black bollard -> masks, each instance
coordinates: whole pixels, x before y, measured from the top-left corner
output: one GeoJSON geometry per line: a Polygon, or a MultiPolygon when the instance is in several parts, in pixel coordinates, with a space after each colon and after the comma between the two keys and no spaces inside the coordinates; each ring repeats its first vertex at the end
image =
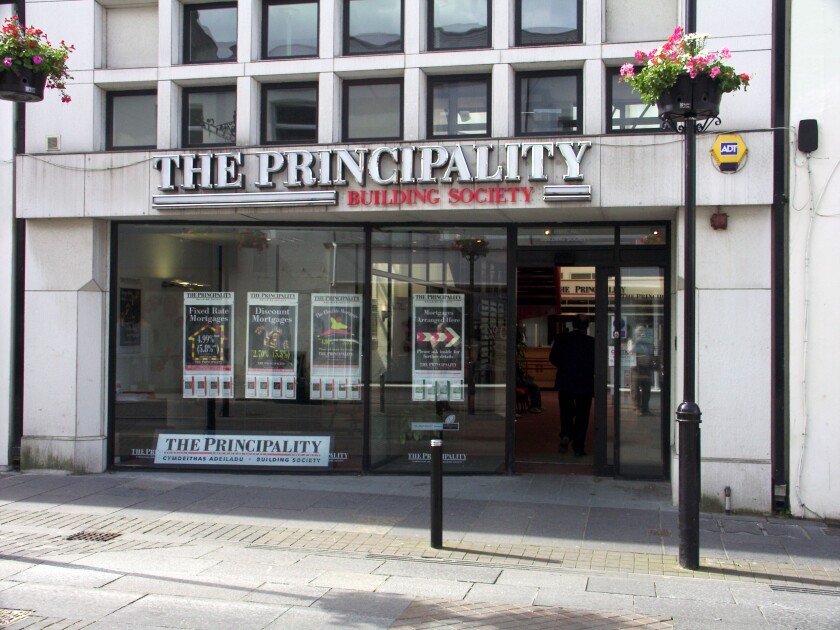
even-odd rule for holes
{"type": "Polygon", "coordinates": [[[699,570],[699,514],[701,493],[700,464],[700,430],[701,414],[699,406],[692,402],[684,402],[678,407],[676,415],[678,423],[679,438],[679,527],[680,531],[679,562],[681,567],[691,570],[699,570]]]}
{"type": "Polygon", "coordinates": [[[431,452],[431,547],[435,549],[442,549],[442,508],[443,504],[442,495],[442,439],[433,439],[430,442],[431,452]]]}

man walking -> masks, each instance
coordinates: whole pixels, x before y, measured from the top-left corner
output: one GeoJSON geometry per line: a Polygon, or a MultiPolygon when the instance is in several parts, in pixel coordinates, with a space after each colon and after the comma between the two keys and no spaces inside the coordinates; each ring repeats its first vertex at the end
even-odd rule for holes
{"type": "Polygon", "coordinates": [[[548,359],[557,368],[555,387],[558,391],[560,411],[560,440],[559,451],[563,453],[567,452],[570,441],[576,457],[586,456],[585,443],[591,406],[594,395],[595,339],[586,333],[590,322],[587,316],[578,314],[572,322],[572,331],[558,336],[554,341],[548,359]]]}

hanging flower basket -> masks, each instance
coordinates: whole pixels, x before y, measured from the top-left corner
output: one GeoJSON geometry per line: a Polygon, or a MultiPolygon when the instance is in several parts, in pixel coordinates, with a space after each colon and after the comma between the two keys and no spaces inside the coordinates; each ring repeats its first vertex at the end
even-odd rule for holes
{"type": "Polygon", "coordinates": [[[36,74],[28,70],[21,70],[17,72],[11,71],[6,71],[0,72],[0,99],[9,101],[30,103],[42,101],[44,97],[44,92],[47,76],[43,74],[36,74]]]}
{"type": "Polygon", "coordinates": [[[718,117],[722,93],[719,82],[706,74],[699,74],[693,79],[687,72],[678,76],[676,82],[673,86],[662,93],[656,102],[659,112],[660,120],[693,118],[700,119],[714,118],[718,117]]]}
{"type": "Polygon", "coordinates": [[[0,33],[0,99],[21,102],[40,102],[44,96],[44,87],[60,91],[62,103],[70,102],[71,98],[66,92],[66,83],[71,77],[68,70],[67,59],[75,47],[62,41],[56,45],[51,44],[43,30],[22,24],[17,16],[4,19],[0,33]]]}

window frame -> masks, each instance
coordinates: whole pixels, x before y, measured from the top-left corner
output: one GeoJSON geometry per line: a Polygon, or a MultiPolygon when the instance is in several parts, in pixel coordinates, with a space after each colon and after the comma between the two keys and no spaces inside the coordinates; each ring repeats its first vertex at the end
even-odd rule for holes
{"type": "Polygon", "coordinates": [[[401,141],[404,135],[404,81],[402,77],[395,77],[393,78],[346,80],[342,82],[341,125],[341,134],[342,142],[360,142],[360,143],[396,140],[401,141]],[[365,85],[398,85],[400,94],[399,113],[399,135],[395,137],[393,136],[384,136],[373,138],[351,138],[348,133],[348,127],[350,111],[348,105],[349,101],[348,97],[350,88],[365,85]]]}
{"type": "Polygon", "coordinates": [[[294,82],[265,84],[261,85],[260,146],[292,146],[298,144],[317,144],[318,140],[318,112],[320,96],[317,81],[302,82],[294,82]],[[314,89],[315,93],[315,111],[316,115],[315,124],[315,138],[311,141],[295,141],[291,142],[275,140],[271,141],[267,139],[268,123],[268,93],[273,90],[292,89],[301,89],[306,88],[314,89]]]}
{"type": "Polygon", "coordinates": [[[514,114],[515,118],[514,131],[516,137],[534,137],[559,135],[568,136],[574,136],[583,135],[583,69],[574,70],[549,70],[521,72],[517,72],[515,76],[515,99],[514,114]],[[576,121],[577,131],[554,131],[524,132],[521,128],[522,120],[521,111],[522,79],[529,78],[554,77],[567,77],[573,75],[576,79],[576,102],[577,114],[576,121]]]}
{"type": "Polygon", "coordinates": [[[236,140],[226,143],[222,142],[204,143],[189,143],[189,114],[188,99],[192,94],[209,93],[230,93],[234,94],[234,122],[236,122],[236,86],[224,85],[218,86],[194,87],[182,88],[181,103],[181,119],[182,123],[181,136],[181,148],[231,147],[236,145],[236,140]]]}
{"type": "Polygon", "coordinates": [[[398,2],[400,9],[400,29],[399,38],[400,42],[398,50],[350,52],[350,9],[351,5],[354,0],[342,0],[342,56],[361,56],[372,55],[401,54],[405,52],[405,0],[392,0],[398,2]]]}
{"type": "Polygon", "coordinates": [[[468,46],[462,47],[438,47],[434,45],[434,29],[435,25],[434,14],[436,0],[427,0],[427,51],[433,52],[442,51],[473,50],[481,50],[493,48],[493,19],[492,0],[486,0],[487,20],[487,44],[479,47],[472,47],[468,46]]]}
{"type": "Polygon", "coordinates": [[[319,50],[320,42],[320,2],[317,0],[265,0],[263,3],[261,32],[261,45],[260,52],[262,60],[316,58],[320,56],[319,50]],[[294,4],[314,4],[316,8],[315,27],[316,40],[315,45],[316,53],[309,55],[269,56],[268,51],[269,10],[272,6],[285,5],[292,5],[294,4]]]}
{"type": "MultiPolygon", "coordinates": [[[[155,102],[156,112],[155,119],[157,122],[157,89],[152,88],[150,89],[120,91],[110,91],[106,92],[106,130],[105,138],[106,150],[111,151],[146,149],[157,149],[157,142],[150,145],[141,145],[113,146],[114,119],[113,102],[115,97],[138,96],[155,96],[155,102]]],[[[155,129],[155,135],[157,138],[157,126],[155,129]]]]}
{"type": "Polygon", "coordinates": [[[238,2],[211,2],[209,3],[183,4],[182,17],[183,15],[182,33],[182,64],[187,65],[206,64],[229,63],[237,63],[237,55],[235,54],[233,59],[227,60],[216,60],[210,61],[202,60],[194,61],[190,59],[190,50],[191,40],[189,36],[189,32],[190,22],[188,18],[190,12],[211,9],[234,9],[236,14],[236,25],[237,39],[236,44],[238,52],[238,2]]]}
{"type": "Polygon", "coordinates": [[[515,0],[514,15],[514,22],[515,26],[514,37],[514,47],[556,46],[560,46],[580,44],[584,43],[583,32],[583,0],[576,0],[577,8],[577,24],[576,29],[579,37],[574,41],[564,42],[556,42],[522,43],[522,4],[523,0],[515,0]]]}
{"type": "Polygon", "coordinates": [[[427,100],[426,123],[426,138],[430,140],[435,139],[487,138],[492,136],[492,74],[462,74],[460,75],[435,75],[427,77],[427,100]],[[487,129],[485,134],[456,134],[434,135],[434,111],[433,107],[435,87],[439,85],[463,82],[474,82],[483,80],[486,85],[486,121],[487,129]]]}
{"type": "MultiPolygon", "coordinates": [[[[620,66],[607,66],[605,69],[606,87],[605,110],[605,130],[607,134],[637,134],[666,133],[667,131],[661,128],[661,122],[658,117],[650,119],[652,121],[658,121],[656,128],[629,129],[617,129],[613,128],[613,119],[612,112],[613,106],[614,88],[620,75],[620,66]]],[[[639,71],[642,66],[636,66],[634,70],[639,71]]],[[[649,107],[656,109],[655,105],[649,107]]]]}

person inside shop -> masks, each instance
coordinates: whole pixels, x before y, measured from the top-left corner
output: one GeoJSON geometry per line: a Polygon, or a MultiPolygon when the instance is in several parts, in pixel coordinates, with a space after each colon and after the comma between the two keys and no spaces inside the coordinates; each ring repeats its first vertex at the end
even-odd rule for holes
{"type": "Polygon", "coordinates": [[[629,355],[635,358],[635,364],[632,368],[631,375],[632,400],[637,415],[646,415],[650,413],[649,404],[651,396],[651,387],[655,365],[654,348],[649,332],[642,324],[635,327],[633,337],[628,341],[627,350],[629,355]]]}
{"type": "Polygon", "coordinates": [[[540,386],[534,381],[533,377],[525,373],[521,366],[517,365],[516,370],[516,385],[517,391],[524,390],[527,401],[528,412],[538,414],[543,412],[540,386]]]}
{"type": "Polygon", "coordinates": [[[558,336],[553,342],[548,359],[557,369],[555,381],[555,388],[558,392],[560,412],[560,437],[559,452],[567,453],[570,442],[576,457],[586,456],[585,443],[589,421],[590,409],[594,395],[595,339],[587,334],[589,319],[586,315],[577,314],[572,322],[572,330],[558,336]]]}

